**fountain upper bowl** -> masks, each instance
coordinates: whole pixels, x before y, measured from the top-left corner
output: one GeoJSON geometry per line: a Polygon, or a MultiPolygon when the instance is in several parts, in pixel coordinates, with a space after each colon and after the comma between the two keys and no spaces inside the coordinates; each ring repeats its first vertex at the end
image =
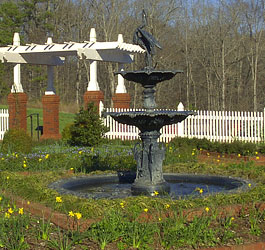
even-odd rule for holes
{"type": "Polygon", "coordinates": [[[183,71],[179,70],[156,70],[148,68],[146,69],[135,71],[119,71],[114,74],[121,74],[126,80],[134,82],[139,83],[144,87],[154,87],[157,83],[172,79],[177,73],[183,73],[183,71]]]}

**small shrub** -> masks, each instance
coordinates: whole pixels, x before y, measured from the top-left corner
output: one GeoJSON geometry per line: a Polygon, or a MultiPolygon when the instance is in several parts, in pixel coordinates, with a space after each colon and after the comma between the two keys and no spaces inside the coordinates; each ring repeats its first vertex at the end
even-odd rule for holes
{"type": "Polygon", "coordinates": [[[108,129],[103,123],[98,114],[97,108],[95,107],[93,103],[89,103],[86,110],[82,108],[81,108],[79,113],[77,114],[75,119],[74,124],[69,127],[70,133],[70,139],[67,141],[71,144],[69,145],[86,146],[94,146],[99,145],[104,142],[104,140],[103,136],[108,130],[108,129]]]}
{"type": "Polygon", "coordinates": [[[22,129],[10,129],[5,133],[3,141],[1,150],[5,153],[11,153],[15,152],[26,153],[30,153],[32,149],[32,140],[30,136],[22,129]]]}

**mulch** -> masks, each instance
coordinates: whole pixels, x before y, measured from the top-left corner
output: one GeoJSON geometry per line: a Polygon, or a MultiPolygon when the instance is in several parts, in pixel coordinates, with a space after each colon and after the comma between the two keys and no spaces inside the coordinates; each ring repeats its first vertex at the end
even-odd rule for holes
{"type": "Polygon", "coordinates": [[[264,165],[265,167],[265,157],[264,155],[250,156],[245,156],[233,154],[221,154],[216,152],[212,152],[204,151],[202,150],[198,156],[198,160],[199,162],[212,163],[218,164],[225,163],[232,163],[249,162],[253,162],[258,165],[264,165]]]}

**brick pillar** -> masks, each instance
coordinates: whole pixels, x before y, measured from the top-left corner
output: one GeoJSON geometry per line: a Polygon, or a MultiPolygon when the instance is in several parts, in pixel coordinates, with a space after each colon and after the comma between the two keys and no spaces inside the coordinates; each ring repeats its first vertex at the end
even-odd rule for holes
{"type": "Polygon", "coordinates": [[[84,104],[85,108],[87,107],[88,103],[93,102],[98,109],[99,109],[99,105],[100,101],[104,102],[104,95],[102,91],[98,90],[96,91],[86,91],[84,95],[84,104]]]}
{"type": "Polygon", "coordinates": [[[114,108],[123,108],[127,109],[130,108],[130,101],[131,99],[129,94],[127,93],[115,93],[113,97],[112,96],[113,104],[114,108]]]}
{"type": "Polygon", "coordinates": [[[11,93],[8,95],[9,115],[9,127],[10,129],[15,128],[20,128],[25,130],[26,132],[27,130],[27,99],[28,99],[26,94],[21,92],[22,93],[11,93]]]}
{"type": "Polygon", "coordinates": [[[61,137],[60,133],[59,132],[59,106],[60,100],[59,96],[55,95],[45,95],[42,97],[43,113],[43,134],[40,139],[60,139],[61,137]]]}

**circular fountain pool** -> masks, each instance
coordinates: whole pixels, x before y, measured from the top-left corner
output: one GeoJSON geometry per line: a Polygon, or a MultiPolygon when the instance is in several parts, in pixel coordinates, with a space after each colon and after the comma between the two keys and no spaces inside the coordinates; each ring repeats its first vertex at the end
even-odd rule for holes
{"type": "MultiPolygon", "coordinates": [[[[106,198],[110,199],[131,197],[131,186],[136,175],[132,173],[119,173],[117,174],[74,177],[67,179],[62,179],[51,184],[50,187],[62,194],[70,194],[85,198],[91,198],[95,199],[106,198]]],[[[249,181],[237,178],[217,176],[203,175],[179,174],[164,174],[164,179],[170,184],[170,193],[164,195],[165,197],[169,197],[173,199],[184,198],[182,197],[188,196],[199,197],[203,195],[209,195],[219,193],[234,193],[243,191],[249,189],[249,181]]],[[[164,196],[161,193],[159,196],[164,196]]]]}

